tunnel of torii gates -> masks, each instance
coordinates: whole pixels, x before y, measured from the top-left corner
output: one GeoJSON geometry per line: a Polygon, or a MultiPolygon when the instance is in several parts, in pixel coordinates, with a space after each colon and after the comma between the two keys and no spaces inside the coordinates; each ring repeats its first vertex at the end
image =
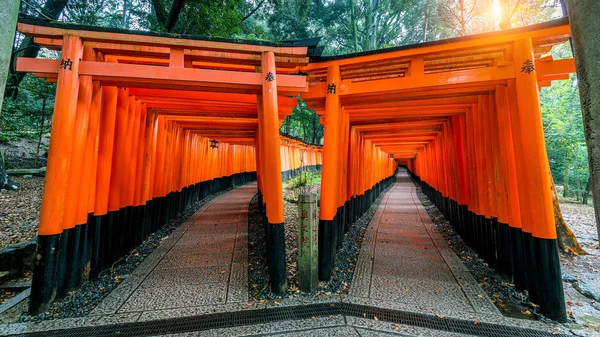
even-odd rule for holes
{"type": "Polygon", "coordinates": [[[275,293],[284,293],[286,285],[282,181],[306,166],[322,170],[319,222],[319,279],[331,278],[335,254],[349,228],[393,181],[396,168],[403,164],[467,243],[495,269],[528,294],[546,316],[565,322],[566,316],[553,211],[550,174],[544,141],[538,90],[576,71],[573,59],[556,60],[546,55],[554,45],[567,41],[571,33],[566,19],[505,31],[334,57],[323,57],[317,39],[274,43],[180,36],[55,23],[21,17],[17,29],[43,47],[62,51],[60,60],[18,58],[17,70],[58,82],[31,297],[30,312],[37,313],[85,279],[93,278],[158,228],[207,195],[256,178],[263,215],[271,288],[275,293]],[[284,117],[290,114],[298,94],[319,114],[325,131],[323,149],[278,135],[284,117]]]}

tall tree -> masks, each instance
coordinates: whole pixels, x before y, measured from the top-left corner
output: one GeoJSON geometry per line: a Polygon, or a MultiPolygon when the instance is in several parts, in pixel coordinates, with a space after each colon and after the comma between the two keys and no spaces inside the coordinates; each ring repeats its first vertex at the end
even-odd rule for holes
{"type": "Polygon", "coordinates": [[[151,0],[153,12],[156,18],[158,23],[163,27],[166,32],[171,32],[178,20],[185,3],[185,0],[173,0],[170,7],[169,11],[167,12],[164,1],[158,0],[151,0]]]}
{"type": "MultiPolygon", "coordinates": [[[[25,57],[36,58],[39,52],[40,47],[34,44],[33,38],[29,37],[25,37],[15,52],[13,52],[10,64],[10,75],[8,79],[4,94],[6,97],[10,97],[14,100],[17,94],[19,85],[25,76],[25,73],[17,73],[14,67],[15,61],[17,57],[25,57]]],[[[58,20],[69,0],[47,0],[41,9],[33,8],[40,18],[52,20],[58,20]]],[[[31,2],[32,4],[36,4],[35,2],[31,2]]]]}
{"type": "MultiPolygon", "coordinates": [[[[6,81],[10,59],[10,55],[14,39],[19,3],[15,1],[13,1],[6,4],[0,8],[0,20],[4,23],[0,28],[0,110],[2,106],[4,87],[6,85],[6,81]]],[[[4,158],[0,158],[0,189],[15,189],[18,187],[9,178],[5,171],[4,164],[4,158]]]]}
{"type": "Polygon", "coordinates": [[[596,218],[596,224],[599,240],[600,238],[600,65],[598,61],[600,57],[600,22],[597,17],[600,12],[600,2],[596,0],[567,0],[568,15],[570,21],[580,96],[585,137],[588,149],[588,158],[592,184],[592,193],[596,218]]]}

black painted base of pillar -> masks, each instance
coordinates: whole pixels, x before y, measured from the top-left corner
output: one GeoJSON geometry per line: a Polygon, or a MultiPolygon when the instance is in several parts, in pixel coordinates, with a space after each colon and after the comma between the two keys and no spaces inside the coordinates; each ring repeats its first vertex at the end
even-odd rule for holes
{"type": "Polygon", "coordinates": [[[333,248],[332,227],[334,227],[334,220],[319,220],[319,247],[318,245],[319,255],[318,257],[319,261],[319,280],[326,281],[330,279],[332,273],[333,265],[333,248]]]}
{"type": "Polygon", "coordinates": [[[268,223],[269,229],[267,239],[267,259],[269,262],[269,271],[270,283],[272,292],[278,295],[286,294],[287,289],[286,257],[285,248],[285,240],[284,225],[283,223],[277,224],[268,223]]]}
{"type": "Polygon", "coordinates": [[[547,317],[559,322],[565,322],[567,318],[562,283],[557,241],[555,240],[536,238],[532,234],[510,226],[495,219],[476,214],[468,209],[467,205],[461,205],[446,197],[413,174],[409,171],[413,179],[421,185],[423,192],[451,223],[454,230],[462,237],[466,244],[473,248],[487,263],[499,273],[514,283],[517,289],[528,292],[530,301],[540,305],[540,311],[547,317]]]}
{"type": "Polygon", "coordinates": [[[319,220],[319,280],[326,281],[330,279],[335,262],[335,256],[339,247],[343,244],[344,236],[350,228],[371,206],[383,191],[394,182],[395,174],[384,179],[362,194],[353,196],[337,209],[336,214],[332,220],[319,220]]]}
{"type": "Polygon", "coordinates": [[[34,265],[30,299],[29,302],[29,312],[32,316],[44,312],[55,299],[56,291],[56,264],[61,233],[55,235],[39,235],[35,264],[34,265]]]}
{"type": "Polygon", "coordinates": [[[538,289],[540,310],[542,314],[551,319],[562,323],[567,322],[566,310],[558,250],[558,244],[556,239],[543,239],[534,237],[533,242],[534,250],[536,254],[538,289]]]}
{"type": "Polygon", "coordinates": [[[523,258],[524,254],[523,239],[523,233],[521,228],[509,227],[510,236],[511,240],[511,244],[513,251],[513,257],[512,261],[513,265],[513,281],[517,289],[523,291],[527,289],[527,272],[526,274],[527,267],[525,259],[523,258]]]}
{"type": "MultiPolygon", "coordinates": [[[[147,201],[145,205],[131,206],[111,211],[103,215],[89,215],[86,223],[64,231],[60,234],[52,235],[42,235],[38,237],[37,259],[34,267],[29,310],[31,314],[41,313],[56,299],[63,297],[66,293],[80,285],[84,279],[97,279],[101,271],[111,267],[113,263],[136,247],[152,233],[182,213],[187,208],[210,195],[236,185],[256,180],[256,172],[247,172],[202,182],[187,187],[179,191],[147,201]]],[[[283,253],[283,261],[285,264],[285,253],[283,253]]]]}

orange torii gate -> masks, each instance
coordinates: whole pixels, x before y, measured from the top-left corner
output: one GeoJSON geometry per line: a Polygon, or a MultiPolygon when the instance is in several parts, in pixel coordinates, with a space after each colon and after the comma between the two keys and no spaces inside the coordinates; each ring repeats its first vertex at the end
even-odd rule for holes
{"type": "Polygon", "coordinates": [[[281,181],[303,166],[324,166],[319,231],[319,278],[329,280],[336,251],[349,225],[357,219],[392,180],[398,164],[406,165],[459,232],[493,267],[513,278],[518,288],[526,290],[547,316],[560,321],[566,319],[550,194],[549,170],[543,140],[538,89],[575,71],[573,60],[555,60],[541,55],[569,37],[568,21],[562,20],[508,31],[349,55],[319,58],[315,40],[280,44],[185,37],[23,20],[19,23],[19,30],[40,45],[63,51],[61,60],[19,59],[16,68],[58,82],[54,119],[40,229],[38,255],[32,287],[31,309],[34,313],[78,283],[80,272],[89,265],[92,277],[190,203],[223,188],[257,178],[261,203],[265,204],[270,281],[274,292],[286,291],[281,181]],[[326,137],[321,160],[321,149],[278,137],[279,124],[294,105],[298,92],[322,117],[326,137]],[[318,61],[309,63],[309,54],[318,61]]]}
{"type": "Polygon", "coordinates": [[[187,207],[210,194],[252,180],[258,179],[259,199],[264,206],[271,287],[280,294],[287,289],[283,227],[282,178],[292,177],[303,167],[321,168],[321,149],[279,135],[279,126],[296,104],[298,93],[308,91],[305,75],[298,74],[298,67],[308,64],[308,55],[316,49],[317,39],[276,44],[263,42],[187,37],[56,23],[21,18],[17,30],[33,38],[38,45],[61,51],[61,60],[18,58],[17,69],[57,82],[57,88],[52,133],[38,239],[38,251],[31,291],[30,312],[39,313],[51,302],[79,284],[82,278],[94,277],[187,207]]]}
{"type": "Polygon", "coordinates": [[[574,59],[556,60],[544,55],[555,45],[566,41],[570,33],[567,18],[533,26],[492,33],[347,55],[319,58],[300,69],[308,75],[309,91],[300,96],[321,115],[325,130],[320,225],[319,274],[322,281],[330,278],[335,252],[349,223],[358,217],[390,181],[397,164],[405,165],[465,240],[495,269],[512,278],[519,289],[528,290],[531,300],[540,305],[542,313],[558,321],[566,321],[566,315],[556,237],[549,167],[545,149],[538,90],[553,80],[567,79],[575,70],[574,59]]]}

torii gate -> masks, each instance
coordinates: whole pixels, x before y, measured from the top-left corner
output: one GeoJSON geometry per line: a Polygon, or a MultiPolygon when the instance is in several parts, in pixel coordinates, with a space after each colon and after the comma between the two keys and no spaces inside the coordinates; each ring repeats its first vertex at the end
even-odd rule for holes
{"type": "Polygon", "coordinates": [[[94,277],[192,202],[209,194],[242,182],[258,179],[260,201],[265,203],[270,280],[273,292],[282,293],[287,289],[283,224],[282,173],[282,157],[288,175],[298,168],[296,155],[303,150],[305,166],[320,166],[320,147],[302,145],[291,139],[280,140],[279,126],[295,105],[297,95],[308,90],[306,77],[298,73],[298,67],[308,64],[308,53],[314,53],[318,39],[280,43],[190,37],[56,23],[20,18],[17,31],[32,37],[38,45],[61,51],[61,60],[18,58],[17,69],[57,82],[57,88],[52,133],[38,239],[38,251],[31,291],[30,313],[41,312],[55,297],[61,297],[80,282],[82,272],[89,271],[94,277]]]}
{"type": "MultiPolygon", "coordinates": [[[[551,198],[548,164],[543,139],[538,89],[575,71],[573,61],[540,56],[569,37],[568,23],[563,20],[508,31],[335,57],[318,57],[313,40],[303,46],[184,38],[155,34],[23,21],[18,30],[33,37],[38,44],[63,50],[62,61],[19,59],[17,69],[58,81],[55,115],[40,233],[39,257],[32,287],[32,308],[40,308],[55,297],[42,284],[45,277],[63,292],[71,279],[59,270],[59,281],[49,272],[61,267],[78,236],[91,211],[97,234],[119,223],[134,232],[141,222],[129,221],[128,206],[148,207],[144,214],[169,219],[180,195],[207,193],[218,189],[226,176],[256,169],[269,224],[269,260],[272,288],[280,292],[285,290],[285,258],[283,241],[279,123],[295,103],[281,96],[300,94],[322,117],[325,129],[319,247],[320,279],[329,279],[335,253],[346,230],[392,180],[397,164],[405,164],[423,183],[425,190],[465,238],[492,266],[513,277],[518,288],[527,290],[546,316],[563,322],[565,314],[551,198]],[[210,137],[231,143],[216,153],[210,151],[210,137]],[[240,152],[245,154],[242,167],[225,163],[240,152]],[[209,181],[208,188],[197,188],[197,183],[209,181]],[[128,142],[133,131],[135,143],[128,142]],[[317,58],[309,64],[308,55],[317,58]]],[[[109,261],[123,252],[91,254],[95,271],[104,267],[93,259],[109,261]]],[[[144,234],[156,228],[152,221],[141,221],[144,234]]]]}
{"type": "Polygon", "coordinates": [[[570,33],[567,18],[532,26],[492,33],[347,55],[320,58],[301,68],[308,76],[310,90],[300,96],[321,115],[325,128],[320,226],[320,279],[330,279],[334,254],[349,220],[353,222],[356,213],[361,213],[393,172],[392,160],[405,165],[422,181],[424,189],[467,242],[493,267],[512,278],[519,289],[528,290],[532,301],[540,305],[542,313],[558,321],[566,321],[566,315],[552,203],[550,174],[544,141],[538,90],[553,80],[565,79],[576,70],[573,59],[553,60],[551,56],[541,57],[555,45],[567,40],[570,33]]]}

